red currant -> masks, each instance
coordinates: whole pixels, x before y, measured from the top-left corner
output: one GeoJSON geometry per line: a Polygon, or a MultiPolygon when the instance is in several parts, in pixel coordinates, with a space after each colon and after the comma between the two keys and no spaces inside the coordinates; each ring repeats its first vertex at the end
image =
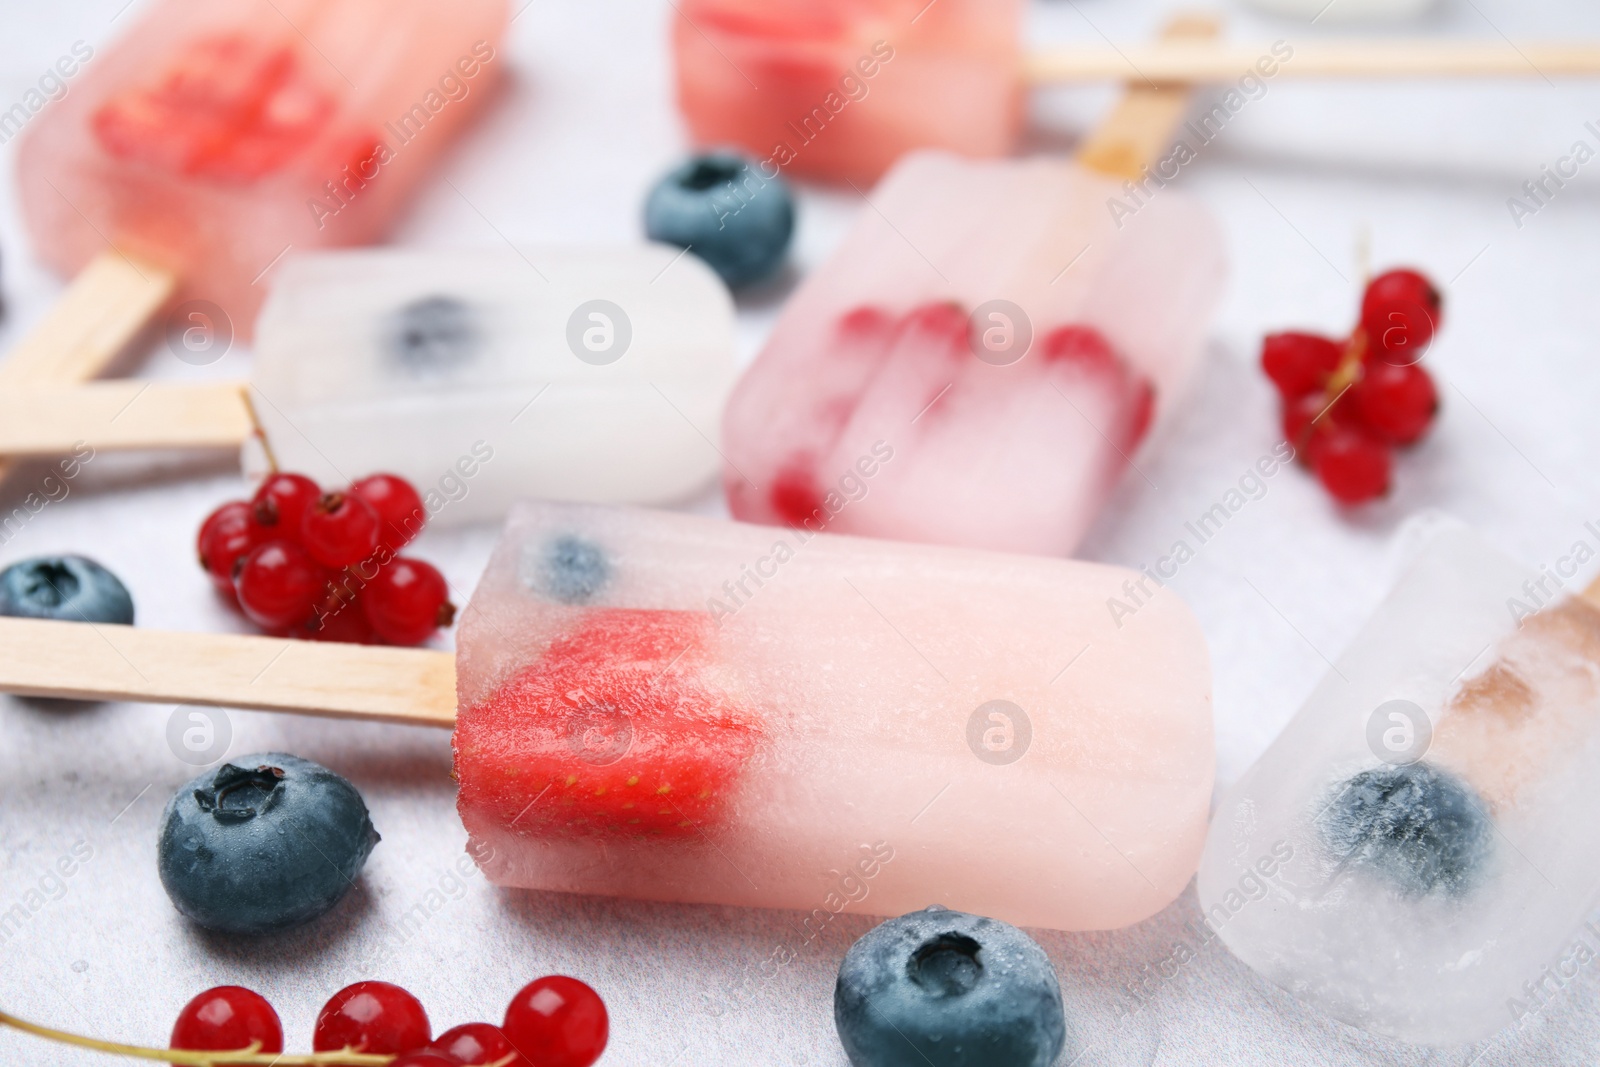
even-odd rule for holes
{"type": "Polygon", "coordinates": [[[274,540],[258,546],[244,558],[235,579],[235,588],[241,608],[250,619],[269,631],[282,631],[306,621],[310,617],[326,583],[326,573],[300,545],[288,541],[274,540]]]}
{"type": "Polygon", "coordinates": [[[374,580],[364,589],[360,598],[368,620],[379,637],[393,644],[411,645],[423,642],[438,629],[449,626],[453,622],[455,609],[448,599],[448,586],[440,572],[427,563],[403,557],[398,557],[380,570],[374,580]]]}
{"type": "Polygon", "coordinates": [[[478,1022],[457,1026],[434,1040],[429,1048],[445,1053],[466,1067],[478,1067],[495,1063],[516,1051],[501,1029],[491,1024],[478,1022]]]}
{"type": "Polygon", "coordinates": [[[1397,445],[1410,445],[1420,439],[1434,420],[1438,407],[1438,395],[1430,375],[1419,364],[1395,365],[1378,362],[1366,366],[1362,379],[1351,389],[1350,400],[1362,423],[1381,438],[1397,445]]]}
{"type": "Polygon", "coordinates": [[[233,501],[220,506],[204,520],[197,538],[197,549],[200,565],[208,574],[217,588],[231,601],[234,596],[233,577],[238,561],[260,542],[264,535],[262,528],[255,522],[251,505],[243,501],[233,501]]]}
{"type": "MultiPolygon", "coordinates": [[[[461,1067],[462,1062],[446,1053],[430,1047],[409,1052],[398,1057],[390,1062],[389,1067],[461,1067]]],[[[488,1064],[495,1061],[475,1061],[488,1064]]]]}
{"type": "Polygon", "coordinates": [[[1399,269],[1380,274],[1368,284],[1362,300],[1361,323],[1370,340],[1373,350],[1383,361],[1396,364],[1413,363],[1420,359],[1433,337],[1442,318],[1442,297],[1429,280],[1415,270],[1399,269]]]}
{"type": "Polygon", "coordinates": [[[382,524],[380,539],[392,553],[397,552],[420,532],[426,521],[426,513],[421,497],[410,483],[396,475],[379,473],[353,483],[349,491],[367,502],[377,513],[382,524]]]}
{"type": "Polygon", "coordinates": [[[238,986],[217,986],[196,996],[183,1008],[174,1024],[170,1044],[174,1049],[217,1051],[237,1051],[259,1042],[259,1051],[266,1053],[283,1052],[283,1033],[279,1017],[267,1000],[254,991],[238,986]]]}
{"type": "Polygon", "coordinates": [[[1295,450],[1296,460],[1311,466],[1314,462],[1314,452],[1325,432],[1335,423],[1334,414],[1329,399],[1322,391],[1306,394],[1294,400],[1285,402],[1283,416],[1283,431],[1285,439],[1295,450]]]}
{"type": "Polygon", "coordinates": [[[502,1030],[513,1045],[541,1067],[587,1067],[600,1057],[608,1042],[609,1020],[603,1001],[593,989],[579,980],[563,976],[549,976],[535,980],[518,992],[508,1008],[502,1030]]]}
{"type": "Polygon", "coordinates": [[[302,528],[303,542],[314,559],[330,568],[343,568],[368,558],[378,547],[380,521],[377,512],[359,496],[337,492],[324,495],[305,513],[302,528]]]}
{"type": "Polygon", "coordinates": [[[362,981],[340,990],[324,1005],[317,1017],[313,1040],[313,1051],[322,1052],[349,1049],[375,1054],[399,1054],[421,1049],[429,1043],[431,1030],[424,1008],[414,996],[399,986],[379,981],[362,981]]]}
{"type": "Polygon", "coordinates": [[[373,630],[358,599],[345,603],[334,601],[319,605],[317,610],[306,624],[305,635],[310,639],[316,641],[363,644],[375,643],[376,638],[373,630]]]}
{"type": "Polygon", "coordinates": [[[257,522],[264,527],[273,528],[273,536],[298,541],[305,512],[321,497],[321,491],[315,482],[302,474],[278,473],[270,476],[259,487],[252,502],[257,522]]]}
{"type": "Polygon", "coordinates": [[[1362,503],[1385,495],[1389,490],[1391,455],[1388,446],[1353,428],[1336,426],[1328,430],[1314,451],[1313,463],[1318,478],[1334,498],[1344,504],[1352,505],[1362,503]]]}
{"type": "Polygon", "coordinates": [[[1344,349],[1339,342],[1313,334],[1298,332],[1283,332],[1269,335],[1263,341],[1261,361],[1263,369],[1285,399],[1292,400],[1323,388],[1328,378],[1338,366],[1344,349]]]}

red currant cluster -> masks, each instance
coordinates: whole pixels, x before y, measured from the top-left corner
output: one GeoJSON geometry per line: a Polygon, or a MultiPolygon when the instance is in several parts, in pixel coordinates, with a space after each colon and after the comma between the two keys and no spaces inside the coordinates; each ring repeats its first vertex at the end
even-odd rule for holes
{"type": "MultiPolygon", "coordinates": [[[[566,976],[546,976],[527,985],[512,999],[501,1026],[481,1022],[459,1025],[434,1039],[424,1006],[404,988],[380,981],[362,981],[340,990],[320,1010],[314,1027],[313,1048],[318,1053],[395,1054],[390,1067],[588,1067],[601,1056],[609,1037],[609,1017],[601,997],[585,983],[566,976]]],[[[258,1052],[272,1054],[283,1052],[283,1030],[277,1013],[263,996],[240,986],[219,986],[202,993],[186,1004],[173,1028],[172,1050],[242,1051],[255,1046],[258,1052]]]]}
{"type": "Polygon", "coordinates": [[[1339,341],[1299,331],[1268,335],[1263,343],[1262,366],[1283,397],[1283,432],[1301,460],[1312,468],[1329,493],[1343,504],[1358,504],[1387,494],[1390,484],[1392,449],[1417,443],[1435,420],[1439,402],[1435,384],[1419,363],[1441,321],[1442,299],[1436,288],[1419,272],[1399,268],[1377,276],[1365,288],[1359,325],[1347,340],[1339,341]]]}
{"type": "Polygon", "coordinates": [[[397,554],[423,527],[427,514],[416,490],[402,478],[387,474],[371,475],[338,492],[324,493],[310,477],[279,472],[265,479],[252,500],[228,502],[209,515],[200,528],[197,545],[200,562],[221,594],[261,628],[275,635],[360,643],[418,644],[453,621],[454,613],[444,578],[432,565],[397,554]]]}

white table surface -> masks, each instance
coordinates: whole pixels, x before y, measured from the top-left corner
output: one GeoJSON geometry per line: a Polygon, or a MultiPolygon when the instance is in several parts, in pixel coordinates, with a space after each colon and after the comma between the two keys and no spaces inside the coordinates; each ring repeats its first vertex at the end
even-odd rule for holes
{"type": "MultiPolygon", "coordinates": [[[[1316,85],[1274,81],[1180,179],[1218,213],[1230,243],[1233,276],[1190,400],[1138,458],[1149,481],[1128,477],[1083,549],[1086,557],[1136,566],[1156,558],[1276,441],[1276,400],[1254,363],[1263,331],[1292,326],[1345,330],[1354,316],[1357,235],[1370,232],[1374,264],[1416,263],[1448,286],[1447,324],[1430,357],[1445,407],[1429,441],[1400,460],[1393,498],[1354,516],[1340,514],[1302,471],[1284,471],[1184,568],[1173,587],[1199,614],[1214,656],[1219,787],[1236,779],[1286,721],[1381,596],[1394,570],[1396,533],[1410,516],[1435,508],[1458,516],[1530,563],[1555,560],[1600,513],[1594,408],[1600,389],[1595,261],[1600,205],[1591,166],[1519,230],[1505,201],[1600,119],[1600,87],[1535,78],[1503,83],[1316,85]]],[[[614,1022],[607,1066],[844,1064],[831,1019],[832,979],[845,948],[870,922],[848,917],[806,945],[795,913],[650,904],[497,890],[474,876],[400,939],[403,917],[448,881],[465,839],[454,813],[448,738],[440,733],[231,712],[232,754],[282,748],[333,766],[361,788],[384,837],[357,888],[329,917],[293,934],[251,944],[210,936],[179,919],[155,877],[156,832],[164,800],[195,772],[167,746],[168,707],[50,705],[0,698],[0,912],[28,899],[60,855],[87,841],[94,857],[32,912],[23,933],[0,942],[0,1005],[24,1016],[109,1037],[161,1044],[187,997],[209,985],[234,981],[264,991],[283,1014],[291,1049],[307,1049],[314,1011],[340,985],[371,976],[401,982],[423,997],[438,1027],[499,1015],[513,990],[540,973],[574,973],[604,991],[614,1022]],[[773,978],[750,977],[778,945],[799,955],[773,978]]],[[[636,238],[642,192],[686,147],[670,96],[666,0],[533,0],[506,43],[514,84],[444,166],[451,183],[429,186],[394,235],[404,245],[480,244],[636,238]]],[[[1261,981],[1214,943],[1172,977],[1151,983],[1151,1005],[1118,1026],[1127,988],[1158,965],[1195,909],[1192,890],[1161,915],[1129,931],[1039,937],[1059,968],[1074,1026],[1099,1045],[1085,1061],[1184,1064],[1583,1064],[1600,1059],[1600,980],[1582,973],[1535,1022],[1471,1050],[1429,1051],[1376,1039],[1331,1021],[1261,981]]],[[[245,491],[231,455],[102,457],[0,551],[0,561],[70,550],[98,557],[131,586],[142,626],[194,630],[243,630],[214,600],[192,561],[192,536],[208,509],[245,491]]],[[[106,47],[139,8],[114,17],[124,0],[45,4],[4,0],[0,46],[0,107],[9,106],[75,39],[106,47]]],[[[1491,39],[1600,37],[1600,9],[1572,0],[1447,0],[1417,31],[1491,39]]],[[[32,259],[13,197],[13,143],[0,150],[0,245],[8,316],[0,327],[1,351],[42,314],[61,285],[32,259]]],[[[1029,32],[1035,41],[1134,42],[1152,33],[1165,6],[1153,0],[1036,0],[1029,32]]],[[[1035,150],[1065,150],[1111,99],[1109,88],[1038,93],[1030,142],[1035,150]]],[[[827,255],[860,202],[855,195],[804,189],[796,262],[801,272],[827,255]]],[[[430,530],[417,551],[441,565],[463,600],[486,560],[494,529],[430,530]]],[[[248,352],[196,370],[156,345],[131,373],[167,379],[243,372],[248,352]]],[[[0,1062],[78,1064],[102,1059],[0,1031],[0,1062]]],[[[1230,32],[1241,39],[1307,41],[1337,31],[1265,20],[1231,9],[1230,32]]],[[[741,356],[754,355],[781,297],[783,287],[741,304],[741,356]]],[[[0,490],[0,512],[15,506],[27,476],[0,490]]],[[[726,514],[709,491],[696,509],[726,514]]]]}

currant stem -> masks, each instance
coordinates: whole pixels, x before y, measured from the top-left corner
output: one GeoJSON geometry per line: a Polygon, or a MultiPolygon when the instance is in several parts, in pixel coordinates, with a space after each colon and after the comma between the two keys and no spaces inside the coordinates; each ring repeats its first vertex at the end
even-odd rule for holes
{"type": "Polygon", "coordinates": [[[8,1027],[46,1039],[74,1046],[126,1057],[164,1062],[189,1067],[387,1067],[396,1057],[389,1055],[361,1053],[349,1049],[301,1055],[260,1052],[260,1042],[254,1042],[246,1048],[234,1051],[216,1051],[149,1048],[99,1040],[38,1025],[0,1011],[0,1026],[8,1027]]]}

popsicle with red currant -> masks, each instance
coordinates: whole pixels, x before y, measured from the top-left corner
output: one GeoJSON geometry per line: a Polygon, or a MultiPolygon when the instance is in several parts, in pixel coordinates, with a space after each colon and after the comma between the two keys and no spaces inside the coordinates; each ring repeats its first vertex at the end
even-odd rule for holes
{"type": "MultiPolygon", "coordinates": [[[[1133,90],[1071,160],[976,161],[934,151],[910,154],[872,191],[844,243],[790,300],[766,346],[737,385],[724,415],[725,486],[733,515],[749,521],[892,538],[1055,555],[1071,553],[1161,414],[1170,410],[1200,352],[1226,270],[1221,233],[1203,205],[1171,189],[1120,216],[1106,205],[1124,203],[1123,181],[1166,145],[1188,102],[1186,91],[1145,88],[1133,90]]],[[[1178,36],[1207,35],[1210,23],[1184,21],[1169,31],[1178,36]]]]}
{"type": "Polygon", "coordinates": [[[1358,325],[1349,337],[1341,341],[1306,332],[1284,332],[1266,336],[1262,352],[1262,368],[1280,392],[1284,437],[1338,502],[1352,506],[1386,495],[1391,485],[1393,453],[1418,444],[1436,420],[1439,404],[1437,387],[1421,362],[1443,320],[1443,298],[1435,286],[1419,271],[1397,268],[1376,276],[1364,289],[1358,325]]]}
{"type": "Polygon", "coordinates": [[[198,356],[220,355],[232,337],[249,338],[267,278],[287,251],[370,242],[380,238],[454,135],[482,108],[504,64],[495,49],[508,17],[506,0],[468,0],[445,9],[427,0],[166,0],[148,7],[113,47],[100,51],[81,42],[59,67],[71,88],[24,129],[18,152],[17,190],[35,253],[56,271],[78,277],[42,323],[0,362],[0,386],[76,383],[99,374],[174,296],[172,332],[207,340],[198,356]]]}
{"type": "Polygon", "coordinates": [[[1084,930],[1123,926],[1159,911],[1188,884],[1201,847],[1213,773],[1208,663],[1200,629],[1177,597],[1161,596],[1118,625],[1103,606],[1137,575],[1106,565],[787,531],[679,514],[533,502],[516,508],[457,627],[457,653],[0,618],[0,691],[150,701],[180,701],[453,727],[459,811],[489,878],[503,885],[661,900],[808,909],[817,905],[892,915],[939,899],[1027,925],[1084,930]]]}

